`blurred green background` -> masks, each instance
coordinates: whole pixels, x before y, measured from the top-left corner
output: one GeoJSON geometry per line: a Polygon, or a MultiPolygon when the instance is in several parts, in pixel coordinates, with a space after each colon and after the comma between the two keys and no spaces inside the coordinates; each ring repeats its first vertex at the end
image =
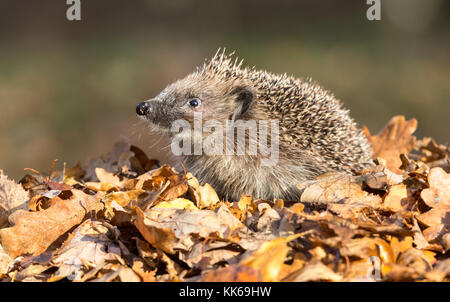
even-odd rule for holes
{"type": "Polygon", "coordinates": [[[249,65],[275,72],[313,78],[340,98],[360,125],[367,125],[374,134],[394,115],[401,114],[419,121],[418,136],[433,136],[438,142],[447,143],[450,139],[450,0],[381,0],[382,20],[369,22],[366,18],[366,0],[344,1],[325,0],[293,1],[241,1],[172,0],[166,1],[81,0],[81,21],[66,21],[66,0],[44,0],[36,1],[0,0],[0,167],[9,175],[17,179],[23,175],[25,166],[48,172],[51,161],[56,158],[71,165],[109,151],[119,135],[128,136],[150,156],[167,161],[167,149],[160,151],[164,143],[157,140],[135,116],[135,104],[154,96],[169,83],[187,74],[222,47],[233,50],[249,65]]]}

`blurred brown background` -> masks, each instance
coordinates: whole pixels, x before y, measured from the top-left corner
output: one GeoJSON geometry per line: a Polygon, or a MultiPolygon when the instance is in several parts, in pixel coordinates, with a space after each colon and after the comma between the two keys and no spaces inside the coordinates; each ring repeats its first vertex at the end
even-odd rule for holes
{"type": "Polygon", "coordinates": [[[367,125],[372,132],[377,132],[393,115],[402,114],[408,118],[415,117],[419,120],[418,136],[432,136],[442,143],[449,142],[450,82],[450,2],[443,0],[382,0],[382,20],[369,22],[366,18],[366,0],[350,1],[261,1],[241,1],[174,0],[166,1],[81,0],[81,21],[66,21],[66,0],[44,0],[36,1],[0,0],[0,166],[10,177],[21,178],[25,166],[46,171],[55,157],[71,165],[108,151],[119,135],[128,136],[150,156],[166,159],[167,150],[160,151],[161,146],[134,114],[137,102],[153,97],[167,84],[187,74],[222,47],[233,50],[249,65],[279,73],[285,72],[300,77],[311,77],[333,92],[346,106],[361,125],[367,125]]]}

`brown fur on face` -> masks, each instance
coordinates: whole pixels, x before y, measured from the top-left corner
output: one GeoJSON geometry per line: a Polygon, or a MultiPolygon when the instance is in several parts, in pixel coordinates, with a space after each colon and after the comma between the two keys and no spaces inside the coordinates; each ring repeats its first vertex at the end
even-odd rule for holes
{"type": "Polygon", "coordinates": [[[187,155],[182,159],[188,171],[192,172],[201,182],[211,184],[222,198],[237,200],[243,193],[267,200],[278,198],[289,200],[296,200],[300,193],[295,186],[299,182],[312,179],[326,171],[342,171],[346,173],[371,165],[371,148],[366,138],[340,103],[333,95],[312,81],[295,79],[286,75],[277,75],[248,68],[241,68],[242,62],[232,61],[232,56],[218,53],[195,72],[168,86],[157,96],[149,101],[152,109],[145,117],[159,130],[169,135],[175,135],[167,130],[176,119],[185,119],[192,125],[194,112],[201,112],[203,121],[216,120],[224,124],[228,120],[279,120],[279,160],[276,166],[260,166],[261,155],[187,155]],[[199,99],[202,104],[197,108],[192,108],[188,104],[191,99],[199,99]]]}

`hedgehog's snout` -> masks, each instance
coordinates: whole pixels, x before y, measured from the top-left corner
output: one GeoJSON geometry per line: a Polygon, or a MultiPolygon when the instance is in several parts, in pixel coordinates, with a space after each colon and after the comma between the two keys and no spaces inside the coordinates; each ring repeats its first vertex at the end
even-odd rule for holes
{"type": "Polygon", "coordinates": [[[146,116],[150,111],[151,113],[151,103],[147,101],[143,102],[140,102],[136,107],[136,113],[141,116],[146,116]]]}

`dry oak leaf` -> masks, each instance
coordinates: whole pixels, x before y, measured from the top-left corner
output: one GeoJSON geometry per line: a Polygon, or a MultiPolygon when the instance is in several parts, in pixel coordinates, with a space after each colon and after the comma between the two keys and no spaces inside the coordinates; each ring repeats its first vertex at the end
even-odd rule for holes
{"type": "Polygon", "coordinates": [[[385,167],[386,162],[380,158],[380,163],[376,166],[371,167],[364,169],[360,171],[361,176],[357,177],[358,181],[360,179],[364,181],[367,186],[373,189],[383,190],[387,187],[398,184],[402,183],[403,179],[403,175],[396,174],[391,171],[385,167]]]}
{"type": "Polygon", "coordinates": [[[115,216],[117,212],[121,212],[131,214],[135,212],[129,208],[131,208],[130,204],[133,202],[137,203],[139,196],[146,191],[140,190],[130,190],[123,192],[112,192],[107,194],[102,200],[105,205],[105,214],[104,214],[107,219],[111,219],[115,216]]]}
{"type": "Polygon", "coordinates": [[[59,269],[52,275],[50,281],[56,281],[68,277],[74,281],[80,280],[89,268],[94,268],[98,270],[106,264],[106,261],[117,261],[121,255],[121,251],[118,245],[111,240],[108,236],[112,229],[117,234],[112,234],[118,236],[118,230],[100,221],[87,220],[72,232],[72,236],[64,244],[55,254],[50,262],[59,269]]]}
{"type": "Polygon", "coordinates": [[[247,266],[235,265],[237,266],[231,266],[224,268],[208,272],[203,275],[199,281],[204,282],[262,282],[262,277],[260,271],[247,266]]]}
{"type": "Polygon", "coordinates": [[[345,268],[341,270],[344,271],[344,277],[343,282],[367,282],[374,281],[374,264],[371,257],[366,259],[358,260],[351,261],[349,266],[345,265],[345,268]]]}
{"type": "Polygon", "coordinates": [[[411,196],[413,195],[408,190],[405,184],[399,184],[390,187],[388,191],[385,195],[383,199],[383,203],[387,210],[394,212],[400,211],[400,210],[408,208],[415,203],[415,199],[411,196]]]}
{"type": "Polygon", "coordinates": [[[39,255],[43,252],[59,237],[76,225],[81,223],[87,213],[103,209],[103,203],[100,201],[103,195],[102,193],[92,196],[86,194],[78,190],[72,190],[73,196],[68,200],[62,200],[57,197],[48,209],[36,212],[29,212],[22,210],[17,211],[12,214],[10,219],[14,226],[0,230],[0,238],[4,248],[10,256],[15,257],[25,254],[39,255]]]}
{"type": "Polygon", "coordinates": [[[301,190],[302,194],[299,201],[303,202],[317,204],[326,204],[329,210],[337,213],[341,216],[350,218],[364,209],[368,207],[377,208],[381,206],[381,199],[379,196],[371,194],[362,190],[360,185],[356,182],[355,178],[350,175],[340,173],[330,172],[320,176],[315,180],[297,184],[297,188],[301,190]]]}
{"type": "Polygon", "coordinates": [[[152,208],[155,209],[160,208],[158,209],[166,208],[183,209],[194,210],[198,210],[198,209],[193,202],[187,199],[181,198],[176,198],[176,199],[169,201],[164,201],[159,203],[155,206],[152,208]]]}
{"type": "Polygon", "coordinates": [[[430,227],[434,227],[441,228],[441,225],[448,227],[450,226],[450,174],[445,172],[442,168],[437,167],[430,170],[428,177],[429,189],[425,189],[421,192],[421,196],[425,203],[432,208],[431,210],[419,215],[417,219],[424,224],[430,227]]]}
{"type": "Polygon", "coordinates": [[[201,208],[209,208],[219,202],[220,200],[217,194],[210,184],[207,183],[203,186],[199,184],[198,180],[191,173],[187,173],[186,177],[189,188],[189,191],[196,205],[201,208]]]}
{"type": "Polygon", "coordinates": [[[428,163],[432,163],[436,161],[443,160],[443,164],[447,160],[450,154],[450,147],[443,145],[437,144],[434,139],[429,137],[426,137],[421,140],[417,141],[416,148],[421,150],[424,156],[421,159],[422,162],[428,163]]]}
{"type": "Polygon", "coordinates": [[[236,263],[242,254],[242,250],[238,249],[233,245],[228,242],[213,240],[206,240],[202,241],[198,241],[192,248],[188,253],[179,253],[179,259],[183,261],[187,264],[192,268],[201,270],[202,271],[210,269],[212,267],[219,267],[224,263],[236,263]]]}
{"type": "Polygon", "coordinates": [[[448,258],[437,262],[432,270],[426,273],[425,276],[429,281],[438,282],[444,281],[444,280],[447,276],[450,277],[450,258],[448,258]]]}
{"type": "Polygon", "coordinates": [[[342,280],[342,276],[336,273],[326,265],[319,261],[314,261],[306,264],[299,270],[292,273],[282,281],[295,282],[322,281],[333,281],[337,282],[342,280]]]}
{"type": "Polygon", "coordinates": [[[400,254],[404,252],[413,247],[413,241],[414,243],[413,237],[409,236],[405,236],[401,241],[396,237],[392,237],[390,244],[393,253],[394,261],[397,259],[400,254]]]}
{"type": "Polygon", "coordinates": [[[124,185],[126,180],[120,180],[120,178],[112,173],[102,168],[99,167],[94,169],[97,177],[100,181],[102,183],[104,183],[112,185],[118,188],[122,188],[124,185]]]}
{"type": "Polygon", "coordinates": [[[278,276],[282,268],[288,252],[288,248],[287,243],[299,237],[299,234],[295,234],[284,238],[277,238],[267,242],[265,242],[255,251],[248,257],[242,260],[240,264],[251,267],[260,271],[264,282],[276,281],[278,280],[278,276]]]}
{"type": "Polygon", "coordinates": [[[143,282],[154,282],[155,280],[156,269],[154,270],[149,270],[148,267],[143,260],[137,258],[133,260],[132,269],[139,275],[143,282]]]}
{"type": "Polygon", "coordinates": [[[119,274],[120,281],[123,282],[141,282],[141,279],[139,275],[132,269],[128,267],[124,266],[122,266],[122,268],[119,274]]]}
{"type": "Polygon", "coordinates": [[[174,168],[167,165],[161,167],[150,171],[139,176],[135,179],[127,180],[125,186],[128,190],[133,189],[141,189],[146,191],[152,196],[146,200],[146,204],[150,205],[150,206],[162,201],[169,201],[182,196],[187,192],[188,186],[186,183],[186,176],[177,172],[174,168]]]}
{"type": "Polygon", "coordinates": [[[14,263],[14,259],[12,258],[4,251],[2,246],[0,244],[0,280],[2,275],[7,274],[7,273],[12,267],[14,263]]]}
{"type": "Polygon", "coordinates": [[[166,252],[173,254],[175,250],[182,250],[187,251],[191,249],[198,237],[223,240],[237,243],[239,239],[235,233],[237,230],[245,227],[240,221],[231,214],[226,206],[224,205],[214,211],[208,210],[183,210],[171,208],[155,209],[151,209],[145,212],[136,207],[137,217],[135,223],[136,227],[145,239],[152,245],[161,249],[166,252]]]}
{"type": "Polygon", "coordinates": [[[429,189],[424,189],[421,193],[421,197],[428,206],[433,208],[440,205],[445,204],[450,206],[450,174],[445,172],[443,169],[438,167],[430,170],[428,177],[429,189]]]}
{"type": "Polygon", "coordinates": [[[401,165],[400,154],[408,154],[414,147],[417,139],[412,135],[415,131],[417,127],[417,120],[413,119],[406,121],[404,116],[394,116],[378,134],[372,136],[367,128],[363,127],[364,132],[372,146],[373,152],[373,158],[381,157],[386,160],[386,167],[395,173],[399,173],[403,172],[399,168],[401,165]]]}
{"type": "Polygon", "coordinates": [[[11,180],[5,175],[4,175],[2,170],[0,170],[0,228],[7,224],[9,215],[16,210],[20,209],[24,210],[27,209],[27,203],[29,199],[28,191],[27,193],[21,185],[11,180]]]}
{"type": "Polygon", "coordinates": [[[376,256],[380,258],[383,263],[392,263],[394,260],[394,254],[391,247],[387,242],[380,238],[373,238],[365,237],[363,238],[357,238],[353,239],[348,243],[343,246],[340,250],[340,254],[343,256],[347,256],[358,257],[362,259],[367,258],[371,256],[376,256]]]}

